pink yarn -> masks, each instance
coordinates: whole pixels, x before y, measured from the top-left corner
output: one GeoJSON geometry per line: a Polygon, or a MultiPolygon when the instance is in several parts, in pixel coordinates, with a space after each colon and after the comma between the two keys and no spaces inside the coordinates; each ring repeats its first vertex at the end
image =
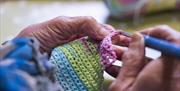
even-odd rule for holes
{"type": "Polygon", "coordinates": [[[113,64],[111,63],[114,63],[116,61],[117,57],[115,52],[112,47],[112,40],[111,40],[113,36],[115,36],[119,34],[118,32],[113,32],[110,34],[102,40],[102,43],[100,45],[100,50],[101,60],[101,64],[105,67],[103,68],[108,67],[111,65],[113,64]]]}

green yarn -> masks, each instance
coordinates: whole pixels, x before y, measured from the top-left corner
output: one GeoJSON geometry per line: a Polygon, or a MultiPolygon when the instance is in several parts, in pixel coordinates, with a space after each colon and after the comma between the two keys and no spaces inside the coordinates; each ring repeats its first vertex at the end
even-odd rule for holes
{"type": "MultiPolygon", "coordinates": [[[[59,46],[56,48],[55,49],[59,51],[62,51],[66,57],[66,58],[71,66],[72,66],[73,70],[79,78],[81,80],[78,82],[82,82],[82,85],[83,83],[85,87],[83,88],[87,88],[88,91],[99,91],[102,89],[103,77],[103,71],[102,67],[100,63],[100,57],[99,53],[97,49],[98,45],[94,42],[92,40],[83,38],[83,39],[76,40],[71,42],[70,43],[59,46]]],[[[68,79],[72,79],[73,75],[72,77],[64,77],[66,82],[63,82],[69,85],[73,85],[74,86],[69,86],[65,87],[66,85],[61,87],[64,87],[65,91],[73,91],[75,90],[70,87],[77,86],[79,86],[75,83],[70,81],[68,82],[67,83],[68,79]]],[[[50,60],[51,61],[56,64],[55,65],[58,71],[59,70],[68,69],[71,67],[65,66],[62,67],[64,64],[60,64],[57,62],[53,62],[56,61],[61,61],[64,59],[58,60],[56,60],[60,58],[57,57],[50,60]],[[57,67],[60,66],[63,68],[57,67]]],[[[84,91],[84,89],[82,90],[83,89],[76,87],[79,89],[76,91],[84,91]]],[[[59,78],[56,74],[56,80],[64,75],[59,76],[59,78]]],[[[52,57],[56,56],[54,55],[53,51],[51,57],[52,57]]],[[[64,84],[62,82],[58,82],[62,85],[64,84]]],[[[57,74],[59,74],[58,72],[57,74]]]]}

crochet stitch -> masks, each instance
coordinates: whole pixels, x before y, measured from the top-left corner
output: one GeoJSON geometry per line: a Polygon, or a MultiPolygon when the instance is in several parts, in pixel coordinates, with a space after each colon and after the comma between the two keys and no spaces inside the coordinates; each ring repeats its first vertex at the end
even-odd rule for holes
{"type": "Polygon", "coordinates": [[[56,71],[55,74],[55,78],[63,88],[66,91],[99,91],[102,89],[103,79],[103,67],[107,67],[113,63],[116,59],[117,58],[115,53],[112,49],[111,47],[112,43],[111,38],[112,36],[119,34],[115,32],[111,32],[113,33],[109,35],[105,38],[103,40],[100,44],[95,43],[95,42],[90,39],[85,37],[71,42],[57,47],[52,51],[52,54],[50,60],[55,66],[56,71]]]}
{"type": "Polygon", "coordinates": [[[100,46],[101,61],[101,64],[105,67],[103,68],[108,67],[111,65],[113,64],[111,63],[114,63],[116,61],[117,57],[115,52],[112,48],[112,40],[111,40],[113,36],[115,36],[119,34],[118,32],[112,32],[111,34],[104,38],[100,46]]]}
{"type": "Polygon", "coordinates": [[[100,91],[98,90],[102,89],[103,75],[103,70],[101,65],[99,61],[100,60],[100,56],[98,52],[98,45],[90,39],[82,38],[83,39],[76,40],[67,44],[65,44],[54,49],[51,56],[50,60],[55,66],[56,71],[55,75],[55,79],[59,82],[65,91],[100,91]]]}

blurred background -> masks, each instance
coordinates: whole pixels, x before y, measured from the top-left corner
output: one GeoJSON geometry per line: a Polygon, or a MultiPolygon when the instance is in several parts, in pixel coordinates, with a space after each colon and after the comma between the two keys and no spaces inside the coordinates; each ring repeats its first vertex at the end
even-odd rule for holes
{"type": "Polygon", "coordinates": [[[104,23],[109,13],[103,2],[99,0],[74,0],[5,0],[0,2],[0,23],[1,43],[6,40],[12,38],[20,32],[21,30],[29,25],[36,23],[42,22],[56,17],[59,16],[93,16],[99,22],[104,23]]]}
{"type": "Polygon", "coordinates": [[[95,18],[98,22],[102,23],[106,23],[110,24],[119,29],[122,29],[126,31],[131,31],[129,32],[135,31],[156,25],[163,24],[167,24],[174,28],[178,30],[180,30],[180,4],[180,0],[0,0],[0,43],[1,43],[12,38],[18,34],[21,30],[29,25],[36,23],[42,22],[56,17],[59,16],[91,16],[95,18]]]}
{"type": "MultiPolygon", "coordinates": [[[[149,27],[156,26],[154,25],[166,24],[174,28],[178,31],[180,31],[180,0],[0,0],[0,43],[2,43],[7,40],[11,39],[17,35],[21,30],[29,25],[45,21],[54,18],[58,16],[91,16],[95,18],[98,22],[103,23],[107,23],[113,26],[118,29],[122,29],[125,31],[131,32],[143,29],[149,27]]],[[[106,74],[106,78],[111,80],[114,78],[112,78],[107,75],[106,74]]],[[[105,82],[105,88],[109,84],[107,79],[107,82],[106,84],[105,82]]]]}

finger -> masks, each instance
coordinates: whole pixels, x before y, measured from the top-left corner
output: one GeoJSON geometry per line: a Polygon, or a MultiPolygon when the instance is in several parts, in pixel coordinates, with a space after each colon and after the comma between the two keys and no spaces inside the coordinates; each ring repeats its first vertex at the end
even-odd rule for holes
{"type": "Polygon", "coordinates": [[[123,61],[123,65],[121,69],[121,73],[118,75],[117,80],[123,83],[126,83],[123,88],[127,88],[132,84],[136,77],[144,66],[145,64],[144,59],[143,61],[145,54],[144,41],[143,36],[138,33],[135,33],[132,37],[131,43],[130,43],[128,51],[127,51],[123,54],[122,61],[123,61]]]}
{"type": "Polygon", "coordinates": [[[113,43],[112,47],[115,52],[118,59],[121,60],[122,54],[128,49],[127,46],[129,46],[129,42],[132,40],[130,38],[123,35],[115,35],[117,36],[113,36],[112,39],[112,45],[113,43]]]}
{"type": "MultiPolygon", "coordinates": [[[[117,76],[120,69],[120,67],[118,66],[112,65],[107,67],[106,66],[105,71],[107,71],[107,74],[108,72],[111,76],[116,77],[117,76]]],[[[127,47],[123,47],[115,45],[110,46],[112,47],[112,48],[116,53],[117,59],[120,60],[121,60],[121,57],[123,53],[127,50],[127,47]]]]}
{"type": "Polygon", "coordinates": [[[102,27],[111,32],[112,30],[112,32],[115,31],[115,28],[110,25],[106,24],[101,24],[102,27]]]}
{"type": "Polygon", "coordinates": [[[112,47],[112,48],[115,52],[118,60],[121,60],[122,56],[124,53],[124,52],[128,50],[128,48],[126,47],[115,45],[110,46],[112,47]]]}
{"type": "Polygon", "coordinates": [[[178,32],[166,25],[159,25],[161,26],[157,26],[153,28],[150,28],[142,30],[141,32],[147,35],[153,36],[161,39],[164,39],[171,42],[175,43],[179,42],[177,43],[180,43],[179,38],[180,40],[180,33],[178,32]]]}
{"type": "Polygon", "coordinates": [[[61,39],[64,38],[62,39],[66,39],[72,36],[73,35],[80,36],[78,37],[88,36],[92,36],[94,32],[95,33],[98,29],[99,31],[101,27],[93,17],[87,16],[81,16],[71,17],[62,16],[58,17],[49,21],[49,24],[53,26],[51,26],[49,27],[54,29],[51,29],[56,31],[53,31],[59,34],[59,35],[63,35],[61,39]]]}
{"type": "MultiPolygon", "coordinates": [[[[90,26],[94,28],[91,30],[85,30],[84,33],[85,35],[90,37],[96,40],[101,40],[111,33],[112,31],[116,31],[115,30],[112,26],[105,24],[100,24],[96,22],[97,23],[92,26],[90,26]]],[[[90,24],[92,24],[91,22],[90,24]]]]}
{"type": "Polygon", "coordinates": [[[112,39],[112,43],[116,45],[123,46],[127,46],[125,47],[129,46],[129,44],[131,40],[132,39],[128,37],[123,35],[116,35],[118,36],[113,36],[112,39]]]}
{"type": "MultiPolygon", "coordinates": [[[[118,35],[120,36],[113,36],[112,40],[113,44],[111,47],[112,47],[112,48],[115,52],[118,60],[121,60],[122,56],[122,54],[125,54],[123,53],[129,49],[126,47],[124,47],[129,45],[129,38],[126,37],[122,35],[118,35]],[[115,44],[123,45],[125,46],[119,46],[115,44]]],[[[120,68],[121,67],[112,65],[109,67],[104,69],[108,72],[106,73],[108,73],[112,76],[114,77],[118,77],[117,76],[120,71],[119,72],[120,68]]]]}
{"type": "Polygon", "coordinates": [[[84,36],[88,36],[96,40],[101,40],[110,33],[110,30],[114,30],[115,29],[111,26],[106,24],[101,24],[96,21],[93,17],[87,16],[81,16],[77,17],[73,17],[75,22],[76,22],[75,28],[76,27],[74,31],[75,31],[76,34],[82,34],[84,36]]]}
{"type": "Polygon", "coordinates": [[[70,20],[71,18],[71,23],[67,22],[69,23],[69,26],[72,26],[70,27],[74,29],[69,29],[71,34],[74,34],[81,35],[81,37],[86,36],[88,36],[92,38],[97,40],[101,40],[110,33],[110,32],[116,30],[113,27],[107,24],[101,24],[96,21],[93,17],[87,16],[79,16],[75,17],[71,17],[70,20]]]}

